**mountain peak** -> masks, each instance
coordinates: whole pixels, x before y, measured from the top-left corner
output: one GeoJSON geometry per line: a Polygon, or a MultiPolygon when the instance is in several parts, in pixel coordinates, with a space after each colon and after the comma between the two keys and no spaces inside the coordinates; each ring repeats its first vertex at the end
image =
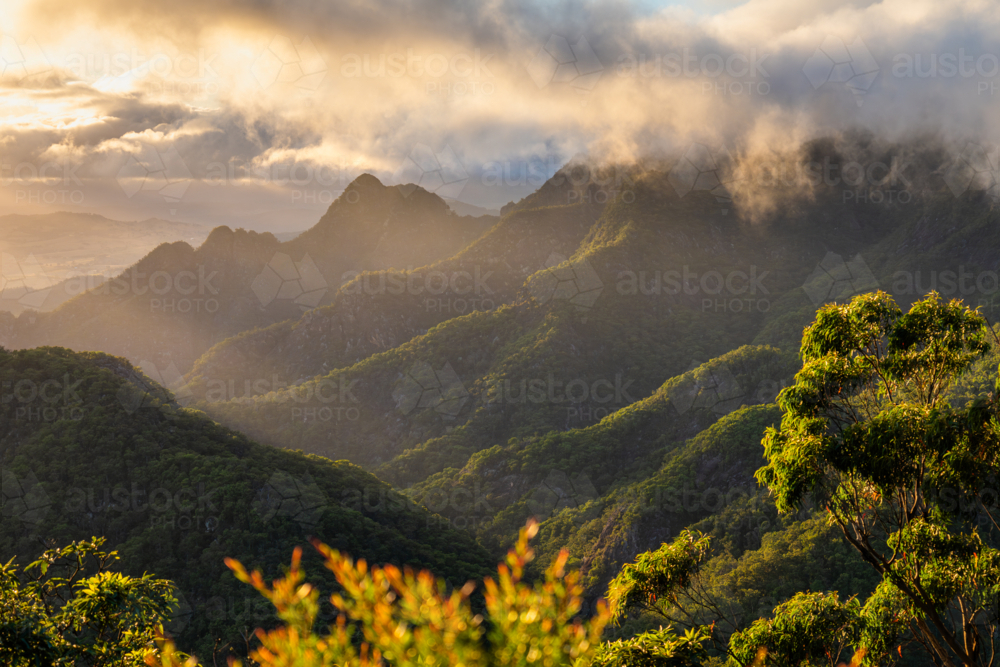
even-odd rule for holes
{"type": "Polygon", "coordinates": [[[357,189],[384,188],[386,187],[378,178],[371,174],[366,172],[357,177],[348,185],[348,189],[357,189]]]}
{"type": "Polygon", "coordinates": [[[450,212],[448,205],[440,196],[414,184],[385,185],[376,177],[369,173],[362,173],[351,182],[340,196],[330,206],[324,219],[336,210],[350,211],[353,216],[361,207],[378,208],[404,206],[414,211],[424,209],[444,215],[450,212]]]}
{"type": "Polygon", "coordinates": [[[209,245],[221,242],[221,241],[230,239],[234,234],[233,230],[228,225],[221,225],[212,229],[204,243],[209,245]]]}

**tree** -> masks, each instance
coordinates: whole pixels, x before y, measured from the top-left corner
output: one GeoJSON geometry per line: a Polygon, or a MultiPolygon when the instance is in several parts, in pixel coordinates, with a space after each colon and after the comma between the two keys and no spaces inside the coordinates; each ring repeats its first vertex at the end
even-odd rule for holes
{"type": "Polygon", "coordinates": [[[986,320],[956,300],[945,302],[934,292],[913,304],[906,315],[885,292],[857,296],[848,304],[823,306],[804,334],[801,350],[803,365],[794,385],[780,392],[777,402],[784,413],[780,429],[768,428],[763,441],[768,462],[755,476],[771,491],[781,512],[795,511],[808,495],[822,504],[847,540],[880,575],[882,581],[861,612],[883,633],[866,632],[860,641],[870,649],[903,627],[941,664],[949,667],[991,665],[996,657],[1000,587],[1000,552],[992,545],[997,533],[980,535],[979,522],[996,527],[996,496],[983,491],[996,483],[1000,456],[1000,426],[996,393],[954,406],[948,392],[958,377],[990,350],[986,320]]]}
{"type": "Polygon", "coordinates": [[[683,636],[678,636],[672,626],[642,633],[632,638],[603,643],[596,651],[595,663],[603,667],[693,667],[701,664],[706,655],[705,647],[712,630],[704,627],[688,629],[683,636]]]}
{"type": "Polygon", "coordinates": [[[737,663],[743,665],[755,664],[760,667],[835,667],[843,662],[841,657],[859,644],[860,631],[863,626],[860,604],[854,597],[842,602],[836,593],[799,593],[775,608],[773,618],[756,620],[749,628],[733,635],[730,642],[730,650],[737,663]]]}
{"type": "Polygon", "coordinates": [[[602,647],[601,656],[607,665],[646,665],[652,667],[666,667],[695,664],[706,655],[706,644],[710,642],[725,651],[725,642],[716,630],[716,623],[727,616],[714,602],[702,585],[700,571],[710,554],[710,539],[697,531],[684,530],[669,544],[665,543],[657,550],[638,555],[634,563],[627,564],[609,584],[608,599],[613,620],[618,623],[631,612],[637,611],[655,613],[668,623],[667,627],[628,639],[609,643],[602,647]],[[685,635],[679,638],[674,629],[678,626],[685,628],[685,635]],[[712,615],[710,623],[700,617],[700,612],[712,615]]]}
{"type": "Polygon", "coordinates": [[[37,560],[19,570],[13,559],[0,568],[0,663],[14,667],[65,665],[97,667],[141,664],[146,656],[154,653],[153,640],[177,599],[173,598],[171,582],[146,575],[136,578],[109,571],[108,566],[118,558],[117,553],[100,551],[104,538],[94,538],[90,541],[75,542],[63,548],[48,550],[37,560]]]}
{"type": "MultiPolygon", "coordinates": [[[[666,628],[602,646],[602,655],[610,655],[618,659],[606,661],[610,665],[637,665],[660,667],[702,664],[709,643],[728,658],[728,666],[737,667],[816,667],[839,664],[841,655],[850,654],[868,625],[855,598],[842,603],[836,593],[800,593],[776,608],[772,618],[755,620],[748,628],[735,621],[736,612],[715,596],[703,568],[711,555],[709,538],[695,531],[685,529],[670,544],[663,544],[658,550],[638,555],[634,563],[626,565],[609,586],[609,600],[613,620],[618,621],[633,610],[660,615],[668,624],[666,628]],[[676,636],[675,627],[687,629],[684,639],[676,636]]],[[[710,664],[721,664],[720,657],[710,664]]]]}

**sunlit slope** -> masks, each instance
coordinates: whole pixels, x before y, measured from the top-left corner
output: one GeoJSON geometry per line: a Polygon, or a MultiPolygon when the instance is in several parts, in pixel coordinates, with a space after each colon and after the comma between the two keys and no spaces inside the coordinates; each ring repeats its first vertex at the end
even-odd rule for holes
{"type": "Polygon", "coordinates": [[[212,381],[236,379],[237,385],[275,375],[289,383],[348,366],[373,354],[396,347],[454,317],[474,312],[492,310],[518,299],[518,291],[527,276],[549,263],[557,264],[573,253],[599,215],[600,207],[576,204],[512,212],[483,236],[451,258],[426,265],[389,271],[368,271],[355,276],[337,291],[331,304],[308,312],[299,318],[226,340],[209,350],[189,374],[191,390],[201,396],[212,381]]]}
{"type": "MultiPolygon", "coordinates": [[[[834,205],[841,193],[823,190],[804,203],[758,224],[724,212],[713,194],[696,191],[680,195],[665,172],[645,169],[629,180],[630,195],[613,197],[593,223],[574,228],[581,240],[567,260],[554,266],[500,272],[511,303],[486,312],[426,314],[426,294],[364,294],[364,275],[354,282],[355,295],[343,288],[334,306],[309,313],[294,325],[287,323],[224,342],[200,361],[188,384],[200,406],[224,422],[272,444],[346,458],[381,472],[398,484],[414,483],[449,467],[462,467],[470,454],[523,437],[588,426],[604,416],[652,394],[667,379],[750,342],[775,342],[794,355],[802,328],[822,302],[879,284],[875,278],[841,280],[837,266],[859,267],[858,255],[879,245],[892,231],[919,221],[928,206],[873,208],[834,205]],[[421,451],[419,462],[409,454],[396,471],[391,461],[408,450],[421,451]],[[540,394],[525,394],[521,387],[538,387],[540,394]]],[[[543,229],[556,216],[583,213],[580,207],[526,208],[523,201],[493,231],[441,266],[471,269],[497,255],[509,265],[519,256],[508,251],[530,219],[543,229]]],[[[528,235],[525,248],[538,262],[549,249],[528,235]]],[[[572,227],[572,218],[555,227],[572,227]]]]}
{"type": "MultiPolygon", "coordinates": [[[[568,507],[575,508],[614,494],[617,488],[655,476],[664,459],[689,439],[709,429],[721,419],[743,407],[770,403],[794,373],[794,359],[773,348],[745,346],[668,380],[651,395],[608,415],[590,427],[514,438],[474,454],[465,463],[428,477],[408,490],[414,498],[479,535],[488,544],[500,548],[531,515],[544,520],[568,507]]],[[[439,450],[447,438],[407,452],[377,473],[400,486],[408,486],[423,468],[443,455],[439,450]]]]}

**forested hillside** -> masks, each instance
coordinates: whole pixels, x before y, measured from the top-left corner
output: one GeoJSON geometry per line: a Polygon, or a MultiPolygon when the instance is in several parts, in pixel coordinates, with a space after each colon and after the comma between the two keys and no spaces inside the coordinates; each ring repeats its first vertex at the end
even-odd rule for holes
{"type": "MultiPolygon", "coordinates": [[[[376,563],[391,562],[429,568],[459,585],[484,575],[495,561],[469,534],[458,531],[352,463],[263,446],[210,420],[202,413],[177,406],[171,395],[123,359],[100,353],[75,353],[58,347],[0,353],[4,398],[0,410],[0,468],[3,496],[0,553],[25,563],[48,547],[101,535],[122,554],[121,569],[130,574],[154,573],[177,584],[181,605],[168,628],[189,650],[211,657],[215,638],[221,638],[224,656],[233,648],[245,652],[243,636],[255,627],[274,623],[273,612],[245,591],[224,566],[223,558],[235,557],[273,577],[279,575],[293,547],[320,535],[326,543],[376,563]]],[[[306,563],[317,562],[311,551],[306,563]]]]}

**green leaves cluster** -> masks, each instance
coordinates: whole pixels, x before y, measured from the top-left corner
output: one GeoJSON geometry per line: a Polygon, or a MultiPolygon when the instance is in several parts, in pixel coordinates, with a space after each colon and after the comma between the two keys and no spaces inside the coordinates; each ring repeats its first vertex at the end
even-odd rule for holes
{"type": "Polygon", "coordinates": [[[605,667],[686,667],[699,664],[706,656],[705,646],[711,635],[711,628],[703,626],[686,630],[683,635],[678,636],[672,626],[642,633],[630,639],[603,643],[595,653],[595,664],[605,667]]]}
{"type": "Polygon", "coordinates": [[[11,560],[0,568],[0,663],[13,667],[57,666],[98,667],[142,664],[146,656],[152,654],[156,629],[166,620],[175,601],[171,582],[148,575],[134,578],[108,569],[118,559],[117,552],[102,552],[103,538],[94,538],[89,541],[75,542],[63,548],[47,550],[40,558],[21,569],[11,560]]]}
{"type": "Polygon", "coordinates": [[[609,585],[608,598],[614,620],[619,622],[630,609],[640,608],[655,610],[666,610],[677,604],[677,595],[689,587],[709,553],[709,538],[685,529],[672,543],[662,545],[658,550],[640,554],[633,563],[624,566],[621,572],[609,585]]]}
{"type": "Polygon", "coordinates": [[[761,667],[784,667],[788,665],[803,667],[833,667],[842,662],[845,653],[851,653],[850,647],[859,646],[861,623],[861,605],[854,597],[842,602],[836,593],[806,593],[802,592],[778,606],[772,618],[756,620],[748,629],[733,636],[729,647],[735,659],[741,665],[757,664],[761,667]]]}

